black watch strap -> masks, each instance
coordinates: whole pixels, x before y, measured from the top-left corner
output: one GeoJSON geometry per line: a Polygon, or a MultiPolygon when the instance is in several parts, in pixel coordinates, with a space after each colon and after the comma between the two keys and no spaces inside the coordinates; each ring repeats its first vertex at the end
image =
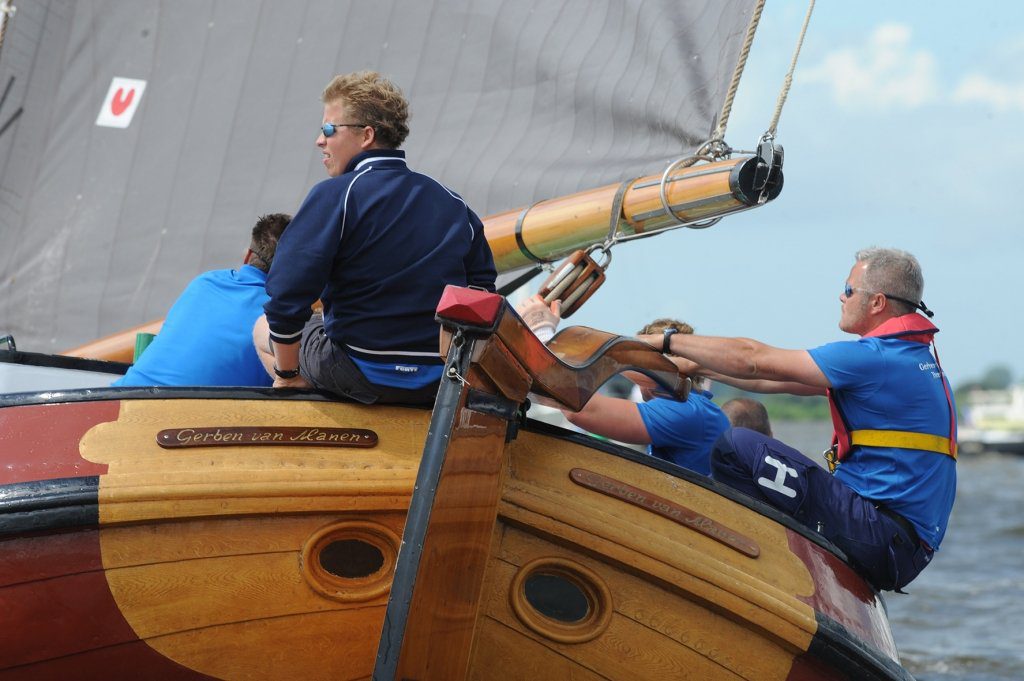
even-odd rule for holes
{"type": "Polygon", "coordinates": [[[671,354],[670,347],[671,336],[678,332],[678,329],[673,327],[668,327],[663,330],[663,337],[662,354],[671,354]]]}
{"type": "Polygon", "coordinates": [[[299,376],[300,372],[298,368],[290,370],[283,370],[274,365],[273,369],[275,374],[280,378],[289,379],[299,376]]]}

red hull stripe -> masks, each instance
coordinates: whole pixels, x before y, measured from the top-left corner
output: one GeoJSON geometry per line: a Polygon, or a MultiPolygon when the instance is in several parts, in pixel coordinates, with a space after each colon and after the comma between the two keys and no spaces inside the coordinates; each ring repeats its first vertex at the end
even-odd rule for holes
{"type": "Polygon", "coordinates": [[[92,401],[7,407],[0,409],[0,458],[5,464],[0,470],[0,485],[34,481],[104,475],[108,465],[89,462],[81,457],[79,451],[80,442],[85,433],[97,424],[117,420],[119,413],[120,401],[92,401]]]}
{"type": "Polygon", "coordinates": [[[109,590],[100,557],[99,529],[10,538],[0,545],[0,573],[4,582],[0,586],[0,641],[0,677],[7,679],[153,678],[166,679],[204,679],[209,678],[164,657],[139,640],[122,615],[109,590]]]}
{"type": "Polygon", "coordinates": [[[789,548],[805,565],[815,584],[815,591],[810,597],[797,597],[819,613],[838,623],[865,642],[888,653],[896,654],[896,650],[883,650],[887,647],[885,641],[875,639],[877,624],[872,615],[877,606],[875,598],[876,594],[872,587],[846,563],[836,555],[809,541],[797,533],[787,528],[786,532],[789,548]]]}

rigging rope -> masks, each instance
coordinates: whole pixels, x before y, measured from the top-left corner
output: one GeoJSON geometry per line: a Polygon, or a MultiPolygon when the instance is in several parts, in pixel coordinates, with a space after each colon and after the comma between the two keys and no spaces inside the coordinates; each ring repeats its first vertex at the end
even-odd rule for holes
{"type": "Polygon", "coordinates": [[[772,118],[768,130],[765,134],[775,137],[775,131],[778,127],[778,120],[782,115],[782,106],[785,102],[785,98],[790,94],[790,88],[793,84],[793,75],[797,68],[797,60],[800,56],[800,48],[804,46],[804,38],[807,34],[807,25],[811,23],[811,14],[814,10],[814,0],[810,0],[810,4],[807,7],[807,13],[804,17],[804,26],[800,31],[800,37],[797,41],[797,47],[793,51],[793,59],[790,63],[790,71],[785,75],[785,79],[782,83],[782,89],[778,94],[778,101],[775,102],[775,114],[772,118]]]}
{"type": "MultiPolygon", "coordinates": [[[[724,136],[734,101],[750,52],[755,34],[763,12],[765,0],[758,0],[752,12],[746,34],[718,121],[716,128],[711,138],[697,149],[693,155],[678,159],[669,164],[662,176],[659,191],[662,205],[667,215],[675,219],[677,224],[654,232],[630,235],[621,235],[616,232],[610,233],[604,244],[605,251],[617,243],[650,236],[671,229],[686,227],[693,229],[702,229],[716,224],[722,217],[714,218],[700,222],[689,222],[676,213],[669,204],[667,193],[667,183],[672,172],[678,168],[689,167],[701,161],[708,162],[731,156],[734,150],[724,142],[724,136]]],[[[816,0],[809,0],[809,4],[790,64],[777,100],[775,111],[768,128],[761,138],[758,155],[765,146],[770,152],[768,166],[773,166],[776,149],[773,142],[782,110],[791,87],[796,66],[816,0]]],[[[767,198],[762,196],[757,203],[763,203],[767,198]]]]}
{"type": "Polygon", "coordinates": [[[14,5],[11,4],[11,0],[3,0],[0,4],[0,50],[2,50],[5,35],[9,19],[14,15],[17,9],[14,5]]]}
{"type": "MultiPolygon", "coordinates": [[[[759,0],[752,13],[747,32],[716,128],[711,138],[697,153],[700,153],[706,149],[715,153],[722,148],[728,149],[728,145],[723,145],[724,136],[741,77],[748,59],[754,36],[764,8],[764,0],[759,0]]],[[[816,0],[810,0],[790,64],[778,97],[775,111],[764,137],[773,138],[776,132],[781,113],[791,87],[795,70],[815,4],[816,0]]]]}
{"type": "Polygon", "coordinates": [[[809,0],[809,4],[804,21],[794,52],[791,63],[778,98],[775,112],[768,129],[764,135],[774,137],[781,114],[784,105],[793,80],[793,76],[812,13],[815,5],[815,0],[809,0]]]}
{"type": "MultiPolygon", "coordinates": [[[[612,247],[619,243],[648,237],[678,228],[704,229],[721,221],[721,216],[702,221],[688,222],[670,206],[667,194],[667,186],[671,173],[678,168],[690,167],[701,161],[709,162],[731,156],[733,149],[724,142],[724,136],[742,75],[749,56],[755,34],[763,12],[765,0],[758,0],[752,12],[746,34],[715,130],[710,139],[700,146],[694,154],[672,161],[662,175],[659,189],[660,199],[666,214],[675,219],[676,224],[653,231],[629,235],[621,234],[618,229],[622,218],[620,196],[613,203],[609,234],[601,245],[596,247],[610,257],[612,247]]],[[[782,110],[791,87],[798,59],[816,1],[809,0],[809,4],[794,52],[777,101],[775,111],[768,128],[760,140],[772,153],[767,166],[773,166],[776,151],[773,142],[782,110]]],[[[620,186],[619,194],[633,182],[629,181],[620,186]]],[[[757,203],[762,203],[767,199],[764,195],[757,203]]],[[[759,144],[759,154],[763,144],[759,144]]]]}
{"type": "Polygon", "coordinates": [[[764,8],[765,0],[759,0],[752,13],[751,19],[748,25],[747,32],[727,94],[719,117],[719,121],[711,141],[723,141],[734,100],[739,87],[739,83],[747,61],[758,24],[764,8]]]}

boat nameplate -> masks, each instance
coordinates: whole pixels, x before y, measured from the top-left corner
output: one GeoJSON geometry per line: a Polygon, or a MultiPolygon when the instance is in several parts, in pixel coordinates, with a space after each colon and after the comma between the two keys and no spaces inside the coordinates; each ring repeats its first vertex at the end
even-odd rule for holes
{"type": "Polygon", "coordinates": [[[157,443],[164,448],[185,448],[192,447],[269,445],[274,446],[318,446],[367,448],[376,446],[378,442],[378,433],[368,429],[350,428],[259,426],[249,427],[222,426],[169,429],[162,430],[156,435],[157,443]]]}
{"type": "Polygon", "coordinates": [[[575,468],[570,471],[570,477],[575,483],[606,495],[621,499],[626,502],[662,516],[679,524],[690,528],[715,540],[747,556],[754,558],[759,557],[760,549],[756,542],[699,513],[642,489],[612,478],[582,468],[575,468]]]}

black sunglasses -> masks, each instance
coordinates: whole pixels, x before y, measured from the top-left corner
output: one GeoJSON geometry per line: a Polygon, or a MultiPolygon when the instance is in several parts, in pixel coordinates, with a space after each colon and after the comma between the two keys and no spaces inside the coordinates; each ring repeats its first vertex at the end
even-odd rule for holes
{"type": "Polygon", "coordinates": [[[338,128],[345,127],[351,127],[358,128],[367,127],[363,124],[346,124],[324,123],[320,129],[323,135],[328,138],[334,135],[338,128]]]}
{"type": "MultiPolygon", "coordinates": [[[[901,302],[924,313],[929,318],[934,317],[934,312],[927,308],[923,300],[915,304],[907,299],[883,293],[881,294],[889,299],[901,302]]],[[[855,291],[861,291],[867,293],[872,293],[865,289],[855,288],[846,282],[843,293],[846,298],[851,298],[855,291]]]]}

